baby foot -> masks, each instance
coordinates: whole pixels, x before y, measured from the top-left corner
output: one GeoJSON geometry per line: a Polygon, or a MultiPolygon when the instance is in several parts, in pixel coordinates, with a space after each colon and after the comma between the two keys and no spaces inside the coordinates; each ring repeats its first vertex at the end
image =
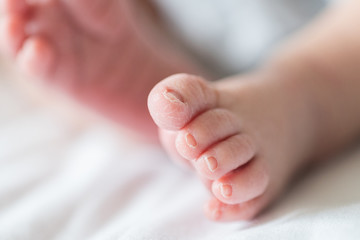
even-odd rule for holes
{"type": "Polygon", "coordinates": [[[207,82],[199,77],[182,74],[171,77],[161,82],[151,91],[148,101],[149,110],[155,122],[159,126],[161,139],[165,147],[172,156],[179,157],[191,161],[197,171],[208,184],[214,196],[206,205],[205,212],[210,219],[221,221],[246,220],[251,219],[272,202],[284,188],[291,178],[306,162],[311,144],[310,138],[311,128],[311,122],[307,117],[309,113],[303,96],[295,86],[275,80],[269,79],[269,75],[259,76],[250,76],[225,80],[215,83],[207,82]]]}
{"type": "Polygon", "coordinates": [[[5,16],[1,21],[1,49],[14,57],[16,63],[27,73],[42,79],[45,83],[56,85],[84,103],[96,109],[112,119],[135,129],[143,134],[155,135],[156,130],[146,108],[146,98],[152,87],[161,79],[171,74],[181,71],[193,71],[193,65],[163,38],[154,33],[150,25],[151,19],[147,17],[146,1],[125,0],[121,1],[103,0],[1,0],[1,8],[5,16]]]}

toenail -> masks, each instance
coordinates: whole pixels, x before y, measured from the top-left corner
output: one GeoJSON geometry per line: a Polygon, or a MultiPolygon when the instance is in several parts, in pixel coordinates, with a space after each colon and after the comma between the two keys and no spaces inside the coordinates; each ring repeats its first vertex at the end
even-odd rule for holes
{"type": "Polygon", "coordinates": [[[188,146],[192,148],[196,148],[197,144],[196,140],[195,140],[194,136],[189,133],[187,134],[185,139],[188,146]]]}
{"type": "Polygon", "coordinates": [[[227,184],[221,184],[220,186],[220,190],[223,197],[228,198],[232,196],[232,189],[231,185],[227,184]]]}
{"type": "Polygon", "coordinates": [[[213,157],[205,157],[205,161],[208,167],[211,172],[215,172],[215,171],[218,167],[218,163],[216,159],[213,157]]]}
{"type": "Polygon", "coordinates": [[[166,90],[163,92],[163,96],[168,100],[171,102],[184,103],[183,97],[178,93],[172,90],[166,90]]]}

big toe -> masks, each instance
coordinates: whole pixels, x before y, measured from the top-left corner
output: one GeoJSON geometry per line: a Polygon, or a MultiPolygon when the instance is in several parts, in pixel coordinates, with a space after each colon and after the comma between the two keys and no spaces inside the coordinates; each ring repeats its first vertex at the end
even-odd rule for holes
{"type": "Polygon", "coordinates": [[[195,117],[208,109],[216,107],[217,103],[217,95],[216,91],[210,84],[200,77],[186,74],[178,74],[170,77],[157,84],[150,93],[148,100],[148,105],[150,113],[154,121],[160,128],[168,130],[180,130],[195,117]]]}

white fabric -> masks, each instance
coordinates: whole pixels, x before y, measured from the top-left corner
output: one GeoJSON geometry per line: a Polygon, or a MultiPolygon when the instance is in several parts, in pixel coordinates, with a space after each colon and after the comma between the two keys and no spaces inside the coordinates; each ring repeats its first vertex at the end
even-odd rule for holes
{"type": "Polygon", "coordinates": [[[174,166],[160,149],[133,141],[127,135],[121,134],[105,123],[95,123],[81,128],[50,112],[48,108],[34,105],[10,83],[12,79],[2,67],[0,81],[0,240],[7,240],[80,240],[84,239],[97,240],[117,239],[122,240],[246,240],[289,240],[336,240],[341,239],[360,240],[360,190],[358,186],[360,179],[360,150],[355,152],[335,163],[313,172],[297,185],[272,209],[257,220],[251,223],[232,223],[222,224],[209,222],[202,214],[202,204],[208,197],[207,193],[194,175],[183,171],[174,166]]]}
{"type": "MultiPolygon", "coordinates": [[[[276,206],[253,222],[218,224],[206,220],[202,214],[202,203],[208,198],[208,194],[193,174],[177,169],[159,148],[142,144],[115,130],[107,124],[100,122],[80,127],[52,113],[47,107],[34,106],[12,83],[13,78],[1,64],[0,79],[0,240],[69,240],[76,239],[105,240],[109,239],[130,240],[220,240],[260,240],[264,239],[273,240],[315,240],[360,239],[360,190],[358,186],[360,179],[360,149],[337,162],[313,172],[292,188],[276,206]]],[[[257,61],[271,42],[284,34],[288,30],[303,24],[308,19],[286,15],[286,11],[279,15],[282,25],[277,29],[271,16],[260,12],[254,15],[249,10],[258,8],[259,0],[248,1],[244,6],[243,1],[219,0],[188,0],[170,1],[157,0],[176,4],[171,6],[162,3],[164,8],[174,9],[172,18],[176,22],[179,16],[192,28],[181,30],[191,41],[200,53],[208,54],[207,49],[213,49],[211,56],[213,61],[232,71],[236,71],[257,61]],[[202,9],[201,18],[196,10],[179,11],[180,3],[184,5],[195,4],[202,9]],[[230,24],[233,20],[241,22],[243,28],[230,24]],[[236,8],[245,15],[236,15],[236,8]]],[[[267,2],[275,4],[279,0],[267,2]]]]}

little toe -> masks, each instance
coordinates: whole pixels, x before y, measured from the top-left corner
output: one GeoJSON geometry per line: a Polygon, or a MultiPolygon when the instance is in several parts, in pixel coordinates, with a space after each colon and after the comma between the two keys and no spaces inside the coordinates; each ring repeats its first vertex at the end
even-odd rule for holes
{"type": "Polygon", "coordinates": [[[1,51],[11,56],[15,56],[21,47],[26,37],[24,29],[25,29],[25,24],[24,20],[21,16],[15,15],[11,15],[13,16],[8,16],[1,19],[0,26],[0,45],[1,51]]]}
{"type": "Polygon", "coordinates": [[[21,68],[27,73],[34,76],[46,78],[50,75],[53,70],[55,63],[55,53],[53,48],[49,42],[45,39],[41,37],[32,37],[25,41],[23,48],[19,52],[18,56],[17,61],[21,68]]]}
{"type": "Polygon", "coordinates": [[[217,108],[206,111],[198,116],[194,119],[180,131],[177,137],[176,142],[176,147],[180,155],[189,160],[197,159],[200,155],[210,147],[220,141],[230,137],[238,133],[240,128],[239,120],[229,111],[224,109],[217,108]]]}
{"type": "Polygon", "coordinates": [[[215,181],[212,186],[212,191],[216,198],[217,198],[222,202],[228,204],[237,204],[246,202],[262,195],[266,190],[268,186],[269,182],[269,177],[268,172],[262,161],[258,159],[254,159],[247,164],[234,171],[223,177],[215,181]]]}
{"type": "Polygon", "coordinates": [[[196,170],[203,176],[209,179],[216,180],[234,170],[245,164],[254,157],[256,151],[254,145],[249,138],[249,137],[244,134],[237,134],[233,136],[222,141],[215,145],[210,148],[199,157],[194,163],[196,170]]]}
{"type": "Polygon", "coordinates": [[[215,221],[223,222],[236,221],[246,221],[253,220],[263,209],[267,205],[268,199],[262,196],[261,197],[239,204],[230,205],[223,203],[217,199],[212,199],[205,204],[204,209],[205,214],[210,220],[215,221]]]}
{"type": "Polygon", "coordinates": [[[202,112],[216,106],[217,96],[215,91],[206,81],[199,77],[185,74],[178,74],[170,77],[157,84],[149,94],[148,103],[149,110],[152,117],[156,124],[161,128],[169,130],[179,130],[185,126],[189,121],[202,112]]]}

